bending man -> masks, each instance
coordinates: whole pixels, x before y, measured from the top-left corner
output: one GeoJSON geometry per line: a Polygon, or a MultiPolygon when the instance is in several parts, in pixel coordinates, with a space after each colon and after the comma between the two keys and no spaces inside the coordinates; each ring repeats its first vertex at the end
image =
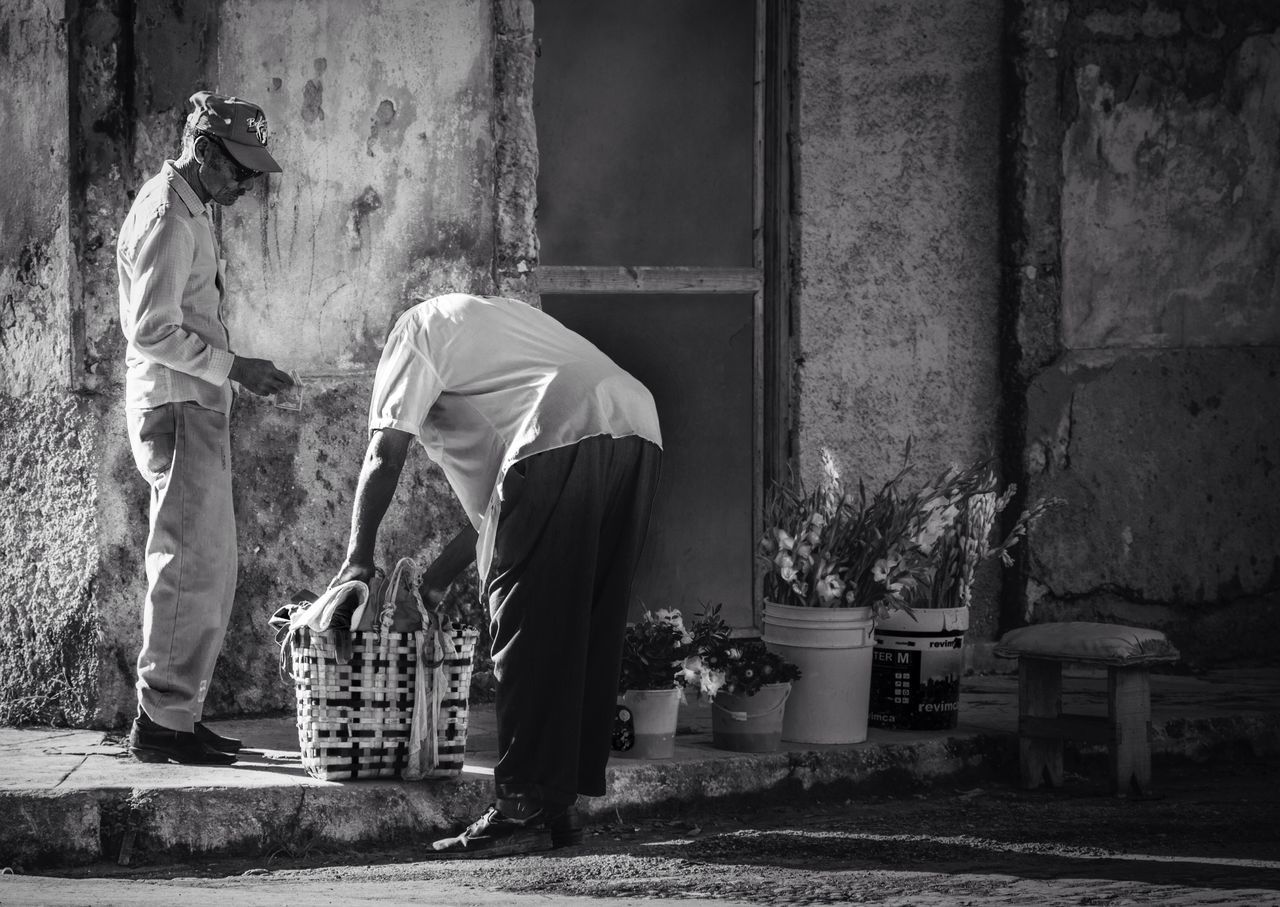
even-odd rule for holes
{"type": "Polygon", "coordinates": [[[661,438],[653,397],[643,385],[586,340],[533,306],[505,298],[451,294],[424,301],[403,315],[389,335],[375,378],[369,421],[371,438],[357,487],[347,559],[333,582],[372,579],[376,533],[396,488],[409,445],[415,438],[442,469],[471,522],[423,573],[422,588],[435,601],[474,555],[491,620],[499,745],[495,804],[459,834],[432,845],[446,855],[504,855],[575,843],[583,836],[575,805],[577,795],[603,796],[630,590],[658,480],[661,438]]]}

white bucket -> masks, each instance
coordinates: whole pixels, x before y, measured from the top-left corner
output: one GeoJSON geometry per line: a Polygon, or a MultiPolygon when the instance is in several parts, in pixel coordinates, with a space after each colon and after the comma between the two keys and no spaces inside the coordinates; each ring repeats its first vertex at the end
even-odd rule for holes
{"type": "Polygon", "coordinates": [[[866,739],[873,644],[873,614],[871,608],[808,608],[765,602],[762,636],[768,648],[799,667],[803,675],[794,684],[783,718],[782,739],[790,742],[833,744],[859,743],[866,739]]]}
{"type": "Polygon", "coordinates": [[[630,709],[634,726],[634,744],[630,749],[619,753],[621,757],[643,759],[670,759],[674,753],[674,742],[681,692],[679,688],[673,687],[660,690],[628,690],[622,694],[620,704],[630,709]]]}

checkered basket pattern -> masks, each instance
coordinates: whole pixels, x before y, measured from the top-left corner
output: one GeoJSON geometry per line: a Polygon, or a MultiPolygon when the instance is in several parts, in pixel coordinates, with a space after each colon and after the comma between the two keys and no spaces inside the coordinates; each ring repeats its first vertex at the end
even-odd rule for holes
{"type": "MultiPolygon", "coordinates": [[[[297,722],[302,761],[309,774],[321,780],[336,780],[400,776],[405,768],[412,726],[417,671],[430,659],[419,660],[418,646],[434,644],[434,630],[401,633],[356,632],[351,634],[351,658],[345,665],[338,660],[335,631],[317,632],[300,627],[292,642],[292,666],[297,704],[297,722]]],[[[448,630],[455,652],[444,658],[436,677],[443,678],[435,718],[437,757],[435,767],[424,777],[449,778],[461,773],[464,759],[468,716],[468,697],[477,631],[467,626],[448,630]]]]}

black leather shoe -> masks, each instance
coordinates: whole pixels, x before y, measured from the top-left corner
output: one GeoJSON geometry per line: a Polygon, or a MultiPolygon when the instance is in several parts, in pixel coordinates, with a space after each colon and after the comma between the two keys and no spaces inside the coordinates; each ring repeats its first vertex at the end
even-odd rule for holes
{"type": "Polygon", "coordinates": [[[459,858],[509,856],[545,851],[552,848],[552,833],[546,824],[545,817],[540,813],[524,820],[508,818],[491,805],[479,819],[472,823],[459,835],[434,841],[432,845],[433,856],[459,858]]]}
{"type": "Polygon", "coordinates": [[[174,731],[160,726],[144,716],[134,720],[129,737],[129,752],[138,761],[156,763],[173,762],[196,765],[230,765],[236,761],[235,755],[216,751],[203,744],[194,733],[174,731]]]}
{"type": "Polygon", "coordinates": [[[551,814],[545,819],[545,823],[551,834],[553,848],[559,848],[581,844],[584,837],[584,820],[576,806],[570,805],[560,812],[551,814]]]}
{"type": "Polygon", "coordinates": [[[207,727],[201,722],[195,722],[194,733],[198,740],[209,748],[222,753],[234,754],[239,752],[242,747],[242,741],[238,739],[224,736],[216,733],[207,727]]]}

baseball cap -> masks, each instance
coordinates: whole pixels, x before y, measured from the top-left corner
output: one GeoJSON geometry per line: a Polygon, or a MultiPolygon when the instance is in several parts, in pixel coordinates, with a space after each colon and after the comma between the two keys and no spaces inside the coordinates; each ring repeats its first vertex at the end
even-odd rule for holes
{"type": "Polygon", "coordinates": [[[230,155],[243,166],[263,172],[282,172],[282,168],[267,151],[268,133],[266,115],[258,105],[230,96],[223,96],[207,91],[198,91],[189,100],[195,106],[186,121],[194,131],[219,138],[230,155]]]}

